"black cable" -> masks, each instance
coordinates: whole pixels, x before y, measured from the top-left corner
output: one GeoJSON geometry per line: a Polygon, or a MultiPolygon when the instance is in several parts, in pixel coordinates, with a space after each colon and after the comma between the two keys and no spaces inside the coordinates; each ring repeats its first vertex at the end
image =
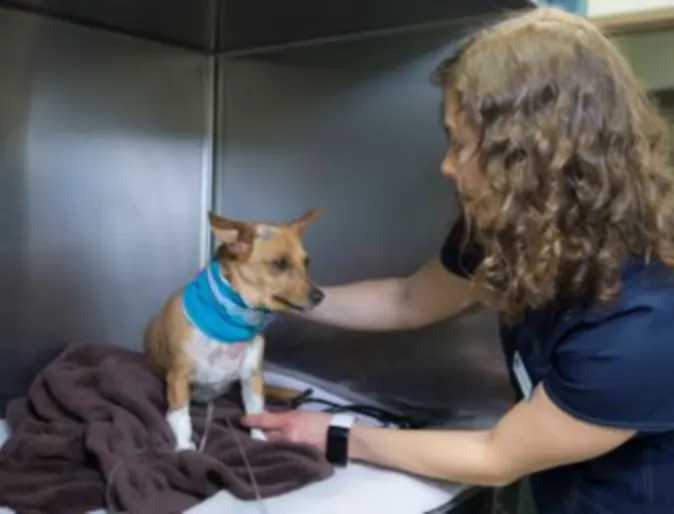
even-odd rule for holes
{"type": "Polygon", "coordinates": [[[295,409],[301,406],[311,404],[318,404],[326,407],[322,412],[335,413],[348,412],[365,416],[375,419],[386,425],[394,425],[399,428],[408,429],[424,428],[425,423],[416,421],[408,416],[396,414],[375,406],[360,404],[352,404],[342,405],[322,399],[312,397],[313,393],[313,389],[307,389],[292,400],[290,405],[295,409]]]}

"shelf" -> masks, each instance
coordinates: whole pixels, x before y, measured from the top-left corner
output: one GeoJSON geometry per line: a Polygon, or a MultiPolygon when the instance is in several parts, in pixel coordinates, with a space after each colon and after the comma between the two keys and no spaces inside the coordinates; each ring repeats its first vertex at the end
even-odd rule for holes
{"type": "Polygon", "coordinates": [[[0,4],[67,21],[204,51],[236,51],[253,48],[287,44],[305,40],[340,37],[357,33],[452,21],[459,23],[486,14],[515,9],[531,5],[527,0],[455,0],[451,1],[425,0],[286,0],[282,2],[276,0],[34,0],[0,0],[0,4]]]}

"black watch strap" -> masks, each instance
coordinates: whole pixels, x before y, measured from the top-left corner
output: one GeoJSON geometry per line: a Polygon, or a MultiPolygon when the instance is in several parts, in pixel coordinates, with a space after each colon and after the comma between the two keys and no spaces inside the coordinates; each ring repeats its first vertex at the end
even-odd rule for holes
{"type": "Polygon", "coordinates": [[[350,430],[354,423],[355,419],[353,416],[343,413],[337,413],[332,417],[328,429],[326,445],[326,456],[328,461],[336,466],[346,466],[348,462],[348,446],[350,430]]]}

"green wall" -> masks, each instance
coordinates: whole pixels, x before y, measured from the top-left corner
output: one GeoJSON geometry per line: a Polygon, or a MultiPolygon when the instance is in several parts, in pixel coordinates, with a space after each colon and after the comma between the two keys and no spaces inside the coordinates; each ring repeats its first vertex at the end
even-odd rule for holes
{"type": "Polygon", "coordinates": [[[630,62],[633,68],[649,90],[659,91],[666,89],[674,89],[674,29],[651,31],[613,37],[616,43],[630,62]]]}

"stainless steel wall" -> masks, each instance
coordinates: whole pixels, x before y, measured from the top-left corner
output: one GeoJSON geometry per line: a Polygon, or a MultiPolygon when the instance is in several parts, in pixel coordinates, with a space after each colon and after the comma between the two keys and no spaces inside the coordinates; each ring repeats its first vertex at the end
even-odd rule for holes
{"type": "Polygon", "coordinates": [[[203,210],[201,195],[210,66],[206,57],[181,50],[100,31],[90,30],[0,9],[0,291],[0,399],[21,390],[31,375],[63,342],[87,340],[139,348],[142,325],[170,291],[188,278],[199,266],[199,224],[203,210]]]}
{"type": "MultiPolygon", "coordinates": [[[[313,206],[324,207],[325,215],[306,234],[317,281],[324,284],[410,273],[438,249],[457,211],[453,187],[440,177],[439,166],[446,145],[441,127],[440,92],[428,81],[435,62],[449,51],[456,34],[438,31],[297,48],[245,59],[222,59],[219,154],[215,184],[217,209],[228,216],[286,220],[313,206]]],[[[374,396],[390,404],[411,403],[433,409],[440,417],[465,415],[469,421],[477,414],[498,414],[511,398],[492,314],[483,311],[416,332],[392,334],[353,333],[284,320],[271,326],[269,357],[274,364],[332,383],[331,387],[374,396]]]]}
{"type": "MultiPolygon", "coordinates": [[[[65,342],[79,339],[138,348],[142,326],[171,290],[185,282],[199,265],[200,233],[209,168],[210,62],[206,57],[162,45],[0,10],[0,291],[0,399],[20,393],[30,378],[65,342]]],[[[314,205],[325,208],[325,217],[308,232],[308,245],[314,257],[316,279],[325,284],[411,272],[437,249],[456,212],[453,189],[441,177],[438,170],[445,143],[440,128],[440,94],[427,80],[434,63],[445,53],[455,33],[429,32],[307,47],[243,59],[221,58],[218,160],[215,173],[217,210],[244,218],[287,219],[314,205]]],[[[356,393],[365,393],[391,403],[415,403],[438,409],[439,416],[499,412],[510,398],[492,314],[481,312],[416,332],[396,334],[353,333],[282,320],[271,328],[269,357],[274,363],[356,393]]]]}

